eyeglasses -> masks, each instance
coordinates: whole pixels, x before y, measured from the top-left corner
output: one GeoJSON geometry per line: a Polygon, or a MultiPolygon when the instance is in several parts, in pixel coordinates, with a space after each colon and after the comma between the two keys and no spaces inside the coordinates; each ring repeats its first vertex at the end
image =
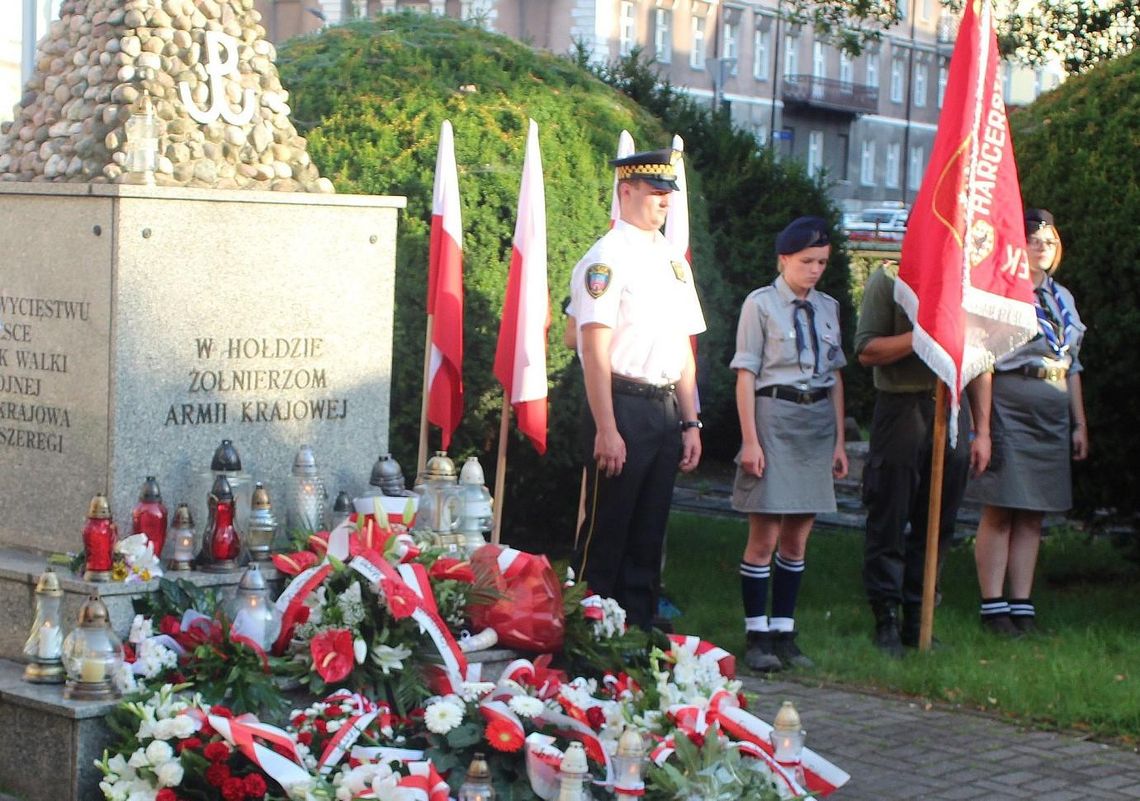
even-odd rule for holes
{"type": "Polygon", "coordinates": [[[1027,241],[1027,246],[1048,249],[1058,247],[1059,241],[1055,239],[1042,239],[1034,237],[1030,237],[1027,241]]]}

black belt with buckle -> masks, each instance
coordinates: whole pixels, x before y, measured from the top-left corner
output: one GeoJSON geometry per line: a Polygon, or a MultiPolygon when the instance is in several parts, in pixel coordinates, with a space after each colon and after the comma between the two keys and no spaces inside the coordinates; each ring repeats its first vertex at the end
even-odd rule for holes
{"type": "Polygon", "coordinates": [[[1068,368],[1058,367],[1048,367],[1029,365],[1022,365],[1024,366],[1001,372],[1007,372],[1019,374],[1032,378],[1051,381],[1058,381],[1066,378],[1068,372],[1068,368]]]}
{"type": "Polygon", "coordinates": [[[801,404],[813,404],[828,398],[829,389],[802,390],[795,387],[782,385],[773,385],[756,390],[755,395],[759,397],[770,397],[780,400],[801,404]]]}
{"type": "Polygon", "coordinates": [[[674,396],[676,389],[676,384],[656,385],[634,381],[612,374],[611,379],[612,392],[616,393],[647,398],[654,400],[661,400],[674,396]]]}

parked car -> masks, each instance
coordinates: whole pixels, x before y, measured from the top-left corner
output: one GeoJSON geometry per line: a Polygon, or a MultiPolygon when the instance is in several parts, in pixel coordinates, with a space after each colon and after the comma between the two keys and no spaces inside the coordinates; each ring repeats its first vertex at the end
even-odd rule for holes
{"type": "Polygon", "coordinates": [[[907,208],[870,208],[843,216],[842,228],[850,240],[860,242],[874,242],[897,243],[901,242],[905,233],[909,212],[907,208]]]}

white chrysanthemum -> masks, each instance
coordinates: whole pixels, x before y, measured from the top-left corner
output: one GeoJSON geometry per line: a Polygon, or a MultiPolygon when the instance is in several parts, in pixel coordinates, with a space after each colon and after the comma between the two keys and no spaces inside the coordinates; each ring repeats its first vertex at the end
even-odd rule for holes
{"type": "Polygon", "coordinates": [[[464,709],[456,703],[446,700],[442,700],[430,705],[425,709],[424,720],[426,727],[433,733],[444,735],[463,722],[464,709]]]}
{"type": "Polygon", "coordinates": [[[157,766],[171,760],[174,756],[173,748],[167,742],[160,740],[155,740],[148,745],[145,752],[147,760],[151,766],[157,766]]]}
{"type": "Polygon", "coordinates": [[[173,787],[181,785],[184,775],[184,770],[179,760],[173,759],[160,765],[155,769],[156,777],[160,787],[173,787]]]}
{"type": "Polygon", "coordinates": [[[460,688],[459,694],[462,699],[467,702],[471,702],[479,700],[496,688],[493,682],[475,682],[465,681],[460,688]]]}
{"type": "Polygon", "coordinates": [[[543,713],[545,706],[540,699],[527,696],[512,696],[508,702],[509,708],[522,718],[533,718],[543,713]]]}

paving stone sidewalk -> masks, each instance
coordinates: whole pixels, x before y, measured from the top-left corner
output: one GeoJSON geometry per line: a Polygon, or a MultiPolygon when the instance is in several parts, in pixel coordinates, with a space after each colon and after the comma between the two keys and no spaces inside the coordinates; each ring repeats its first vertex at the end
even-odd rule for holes
{"type": "Polygon", "coordinates": [[[918,702],[792,682],[746,677],[745,689],[759,696],[753,708],[763,718],[770,721],[783,700],[792,700],[800,714],[810,747],[852,775],[850,782],[830,797],[839,801],[1010,801],[1021,798],[1036,801],[1067,801],[1140,799],[1140,754],[1064,734],[1027,730],[993,718],[938,707],[926,708],[918,702]]]}

